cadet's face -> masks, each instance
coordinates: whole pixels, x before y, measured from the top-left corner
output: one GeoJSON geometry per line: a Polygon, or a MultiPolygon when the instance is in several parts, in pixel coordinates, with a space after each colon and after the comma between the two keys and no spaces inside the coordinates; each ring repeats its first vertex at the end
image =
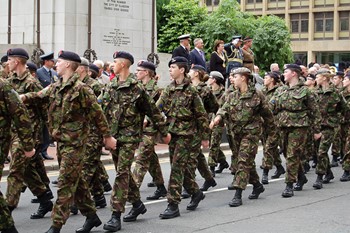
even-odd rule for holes
{"type": "Polygon", "coordinates": [[[270,85],[271,81],[272,83],[272,79],[269,75],[265,75],[264,80],[264,85],[266,86],[270,85]]]}
{"type": "Polygon", "coordinates": [[[137,67],[136,71],[135,72],[136,76],[138,80],[143,80],[147,75],[147,71],[141,67],[137,67]]]}
{"type": "Polygon", "coordinates": [[[316,79],[317,85],[320,85],[324,83],[326,79],[323,75],[319,74],[317,76],[316,74],[316,79]]]}
{"type": "Polygon", "coordinates": [[[189,75],[191,78],[192,81],[198,74],[196,71],[197,70],[191,69],[188,74],[189,74],[189,75]]]}
{"type": "Polygon", "coordinates": [[[336,86],[337,86],[341,83],[342,79],[338,76],[334,76],[331,81],[332,81],[332,83],[336,86]]]}
{"type": "Polygon", "coordinates": [[[240,88],[242,84],[242,81],[243,77],[239,74],[234,74],[234,85],[236,88],[240,88]]]}
{"type": "Polygon", "coordinates": [[[347,77],[343,79],[343,86],[345,87],[349,87],[350,85],[350,81],[349,77],[347,77]]]}
{"type": "Polygon", "coordinates": [[[291,69],[286,69],[285,71],[284,69],[284,74],[285,82],[288,82],[292,79],[293,75],[293,71],[289,70],[291,69]]]}
{"type": "Polygon", "coordinates": [[[234,85],[234,75],[232,74],[230,74],[229,79],[231,84],[234,85]]]}
{"type": "Polygon", "coordinates": [[[19,62],[15,57],[8,57],[8,66],[10,71],[14,71],[16,68],[19,62]]]}
{"type": "Polygon", "coordinates": [[[68,62],[62,59],[58,59],[56,64],[57,70],[57,74],[60,76],[64,74],[64,71],[68,63],[68,62]]]}
{"type": "Polygon", "coordinates": [[[215,82],[215,78],[211,77],[208,79],[208,85],[212,86],[215,82]]]}
{"type": "Polygon", "coordinates": [[[122,70],[125,65],[122,59],[118,59],[118,58],[114,60],[115,65],[114,65],[113,69],[115,74],[119,74],[121,70],[122,70]]]}
{"type": "Polygon", "coordinates": [[[177,80],[181,75],[181,69],[179,69],[179,67],[175,64],[171,64],[169,68],[170,77],[174,80],[177,80]]]}
{"type": "Polygon", "coordinates": [[[314,86],[315,84],[315,80],[314,80],[311,78],[307,78],[307,79],[304,84],[307,86],[314,86]]]}

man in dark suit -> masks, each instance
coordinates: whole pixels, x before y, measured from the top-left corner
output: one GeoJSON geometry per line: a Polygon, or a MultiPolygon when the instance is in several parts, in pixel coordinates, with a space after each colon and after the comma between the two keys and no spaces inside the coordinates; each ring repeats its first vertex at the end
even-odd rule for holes
{"type": "Polygon", "coordinates": [[[186,58],[189,62],[189,66],[191,64],[189,50],[190,52],[190,34],[186,34],[178,37],[178,38],[180,41],[180,46],[174,49],[172,54],[172,58],[175,57],[182,57],[186,58]]]}
{"type": "MultiPolygon", "coordinates": [[[[55,81],[55,76],[57,79],[57,73],[53,70],[54,64],[54,53],[48,53],[50,54],[45,54],[39,57],[42,61],[43,66],[37,70],[36,75],[38,79],[43,87],[44,88],[46,87],[55,81]]],[[[48,160],[52,160],[53,158],[48,155],[47,150],[47,149],[50,144],[50,138],[47,126],[43,126],[43,141],[41,154],[43,158],[48,160]]]]}
{"type": "Polygon", "coordinates": [[[205,54],[203,50],[204,44],[202,39],[201,38],[198,38],[194,39],[194,45],[195,47],[190,53],[191,64],[194,65],[199,65],[205,68],[206,68],[206,63],[205,54]]]}

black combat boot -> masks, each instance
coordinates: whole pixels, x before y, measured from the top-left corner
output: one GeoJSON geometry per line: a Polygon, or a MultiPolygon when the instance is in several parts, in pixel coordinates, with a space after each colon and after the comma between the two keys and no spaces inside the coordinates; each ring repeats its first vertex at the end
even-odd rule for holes
{"type": "Polygon", "coordinates": [[[178,205],[179,204],[169,203],[166,210],[158,216],[162,219],[170,219],[180,216],[179,207],[178,209],[178,205]]]}
{"type": "Polygon", "coordinates": [[[205,198],[205,196],[201,190],[199,190],[199,191],[192,195],[191,200],[192,201],[188,204],[186,209],[189,210],[195,210],[197,207],[199,203],[199,202],[205,198]]]}
{"type": "Polygon", "coordinates": [[[49,230],[46,232],[44,233],[60,233],[61,228],[56,228],[58,227],[51,226],[49,230]]]}
{"type": "Polygon", "coordinates": [[[344,172],[341,178],[340,179],[341,182],[345,182],[350,181],[350,172],[348,171],[344,171],[344,172]]]}
{"type": "Polygon", "coordinates": [[[328,184],[333,178],[334,180],[334,176],[332,171],[330,170],[332,169],[328,169],[328,170],[322,182],[324,184],[328,184]]]}
{"type": "Polygon", "coordinates": [[[262,182],[261,180],[262,184],[268,184],[269,183],[268,178],[269,169],[264,168],[263,171],[262,178],[262,182]]]}
{"type": "Polygon", "coordinates": [[[307,160],[304,164],[304,172],[305,174],[309,172],[311,167],[308,161],[307,160]]]}
{"type": "Polygon", "coordinates": [[[93,197],[95,204],[96,208],[103,208],[107,206],[106,200],[104,195],[97,195],[99,196],[95,196],[93,197]]]}
{"type": "Polygon", "coordinates": [[[121,213],[119,212],[115,212],[115,210],[112,214],[111,219],[105,224],[104,225],[103,229],[107,231],[115,232],[120,230],[121,228],[121,218],[120,220],[121,213]]]}
{"type": "Polygon", "coordinates": [[[147,183],[147,187],[156,187],[156,185],[154,181],[147,183]]]}
{"type": "Polygon", "coordinates": [[[237,207],[241,205],[242,205],[242,191],[244,190],[237,188],[236,187],[236,191],[233,199],[229,202],[229,206],[232,207],[237,207]]]}
{"type": "Polygon", "coordinates": [[[313,185],[314,188],[317,189],[322,189],[323,185],[322,184],[323,179],[323,175],[318,174],[317,177],[317,178],[314,184],[313,185]]]}
{"type": "Polygon", "coordinates": [[[247,197],[250,199],[258,199],[259,195],[265,191],[265,189],[263,185],[263,183],[262,185],[259,181],[258,183],[254,184],[253,190],[251,194],[247,197]]]}
{"type": "Polygon", "coordinates": [[[228,188],[227,186],[228,190],[235,190],[234,183],[232,182],[229,186],[228,184],[228,188]]]}
{"type": "Polygon", "coordinates": [[[0,232],[4,233],[18,233],[17,228],[16,230],[15,226],[12,226],[12,227],[4,229],[0,232]]]}
{"type": "Polygon", "coordinates": [[[317,155],[313,155],[313,162],[311,167],[314,168],[316,168],[318,162],[317,157],[317,155]]]}
{"type": "Polygon", "coordinates": [[[103,186],[104,192],[108,192],[112,190],[112,187],[108,180],[106,180],[103,184],[103,186]]]}
{"type": "Polygon", "coordinates": [[[167,191],[164,185],[164,184],[157,186],[157,188],[153,195],[147,197],[146,199],[149,200],[157,200],[162,197],[166,197],[167,193],[167,191]]]}
{"type": "Polygon", "coordinates": [[[184,187],[181,194],[182,199],[186,199],[191,197],[191,196],[184,187]]]}
{"type": "Polygon", "coordinates": [[[294,191],[302,191],[304,184],[305,184],[309,181],[308,180],[305,175],[306,174],[300,173],[302,174],[298,174],[298,180],[295,186],[294,187],[294,191]]]}
{"type": "Polygon", "coordinates": [[[215,177],[215,173],[216,175],[215,170],[215,166],[211,166],[209,167],[211,172],[211,173],[213,177],[215,177]]]}
{"type": "Polygon", "coordinates": [[[49,201],[41,203],[40,204],[38,209],[36,213],[34,213],[29,217],[32,219],[39,219],[44,217],[48,212],[52,211],[53,207],[53,205],[52,201],[49,200],[49,201]]]}
{"type": "Polygon", "coordinates": [[[137,217],[141,214],[145,214],[147,211],[146,207],[145,206],[141,200],[137,201],[138,202],[133,203],[133,206],[129,213],[123,217],[123,221],[125,222],[129,222],[136,221],[137,217]]]}
{"type": "Polygon", "coordinates": [[[331,167],[338,167],[339,166],[338,161],[338,156],[333,155],[333,157],[331,163],[331,167]]]}
{"type": "Polygon", "coordinates": [[[83,226],[83,227],[80,228],[76,230],[76,233],[89,233],[93,227],[97,227],[101,225],[102,223],[97,214],[93,214],[95,215],[88,216],[87,215],[86,220],[83,226]]]}
{"type": "Polygon", "coordinates": [[[78,213],[78,209],[76,205],[74,204],[70,206],[70,211],[73,215],[77,215],[78,213]]]}
{"type": "Polygon", "coordinates": [[[274,175],[271,176],[271,179],[276,179],[280,177],[281,175],[285,174],[285,170],[283,166],[282,165],[278,165],[274,174],[274,175]]]}
{"type": "Polygon", "coordinates": [[[205,180],[204,184],[203,185],[200,189],[202,191],[207,191],[210,187],[214,187],[218,184],[216,182],[213,178],[209,180],[205,180]]]}
{"type": "Polygon", "coordinates": [[[214,172],[218,173],[222,173],[223,170],[227,168],[229,168],[229,165],[226,160],[225,162],[223,162],[219,164],[219,168],[214,172]]]}
{"type": "Polygon", "coordinates": [[[282,197],[286,198],[294,196],[293,187],[293,183],[289,182],[286,184],[286,187],[284,191],[282,193],[282,197]]]}

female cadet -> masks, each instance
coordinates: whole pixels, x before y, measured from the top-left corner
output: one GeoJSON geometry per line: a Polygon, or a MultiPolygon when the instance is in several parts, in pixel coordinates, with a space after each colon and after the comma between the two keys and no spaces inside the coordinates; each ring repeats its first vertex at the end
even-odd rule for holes
{"type": "Polygon", "coordinates": [[[234,139],[237,143],[238,155],[238,166],[234,180],[234,188],[237,191],[228,206],[235,207],[242,205],[242,192],[246,187],[248,183],[253,184],[253,191],[251,195],[249,195],[249,199],[257,199],[262,192],[264,192],[264,187],[259,181],[259,177],[256,170],[255,162],[254,162],[258,147],[259,138],[263,123],[270,137],[275,133],[275,126],[272,113],[262,93],[258,91],[250,83],[251,71],[244,67],[233,70],[234,79],[234,83],[236,90],[228,96],[225,102],[216,115],[210,126],[217,125],[226,117],[232,126],[234,139]]]}
{"type": "Polygon", "coordinates": [[[285,177],[286,187],[282,194],[282,197],[291,197],[294,195],[293,190],[293,184],[298,180],[301,189],[307,180],[304,173],[304,169],[302,164],[300,155],[304,153],[307,137],[307,131],[310,126],[314,128],[314,132],[318,132],[313,136],[316,140],[321,137],[320,128],[319,130],[320,115],[314,96],[310,91],[303,83],[300,77],[301,70],[299,66],[295,64],[286,65],[284,72],[285,83],[288,84],[277,89],[275,94],[270,101],[273,106],[274,114],[277,114],[277,125],[281,130],[281,136],[284,154],[286,159],[287,172],[285,177]]]}
{"type": "MultiPolygon", "coordinates": [[[[201,98],[205,109],[207,113],[216,113],[219,107],[219,105],[215,97],[208,86],[204,83],[208,80],[208,76],[205,72],[205,68],[199,65],[194,65],[190,70],[189,75],[191,79],[192,86],[196,88],[200,97],[201,98]]],[[[205,180],[204,184],[200,189],[203,191],[207,191],[211,187],[213,187],[217,185],[216,181],[214,180],[213,176],[208,167],[207,162],[201,150],[201,137],[195,137],[192,143],[192,151],[190,152],[197,154],[197,167],[201,175],[205,180]]]]}
{"type": "Polygon", "coordinates": [[[341,123],[341,136],[342,140],[341,145],[343,152],[344,156],[342,165],[344,172],[340,180],[341,181],[343,182],[350,181],[350,74],[349,74],[344,77],[343,81],[343,85],[344,89],[342,93],[342,97],[344,98],[345,104],[343,119],[341,123]]]}

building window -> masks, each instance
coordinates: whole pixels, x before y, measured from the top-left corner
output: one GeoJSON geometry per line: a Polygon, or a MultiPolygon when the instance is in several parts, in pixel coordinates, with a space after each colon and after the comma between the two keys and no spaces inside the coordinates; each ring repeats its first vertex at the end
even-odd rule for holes
{"type": "Polygon", "coordinates": [[[333,12],[326,12],[324,13],[315,13],[315,32],[332,32],[333,30],[334,17],[333,12]]]}
{"type": "Polygon", "coordinates": [[[262,0],[248,0],[248,3],[252,4],[257,3],[262,3],[262,0]]]}
{"type": "Polygon", "coordinates": [[[304,14],[291,14],[290,20],[291,18],[291,32],[294,33],[307,33],[308,31],[308,14],[306,13],[304,14]]]}
{"type": "Polygon", "coordinates": [[[219,5],[220,1],[221,0],[206,0],[206,5],[209,6],[215,6],[219,5]]]}
{"type": "Polygon", "coordinates": [[[350,12],[346,11],[344,12],[340,12],[339,16],[340,20],[340,31],[349,31],[350,25],[350,12]]]}

